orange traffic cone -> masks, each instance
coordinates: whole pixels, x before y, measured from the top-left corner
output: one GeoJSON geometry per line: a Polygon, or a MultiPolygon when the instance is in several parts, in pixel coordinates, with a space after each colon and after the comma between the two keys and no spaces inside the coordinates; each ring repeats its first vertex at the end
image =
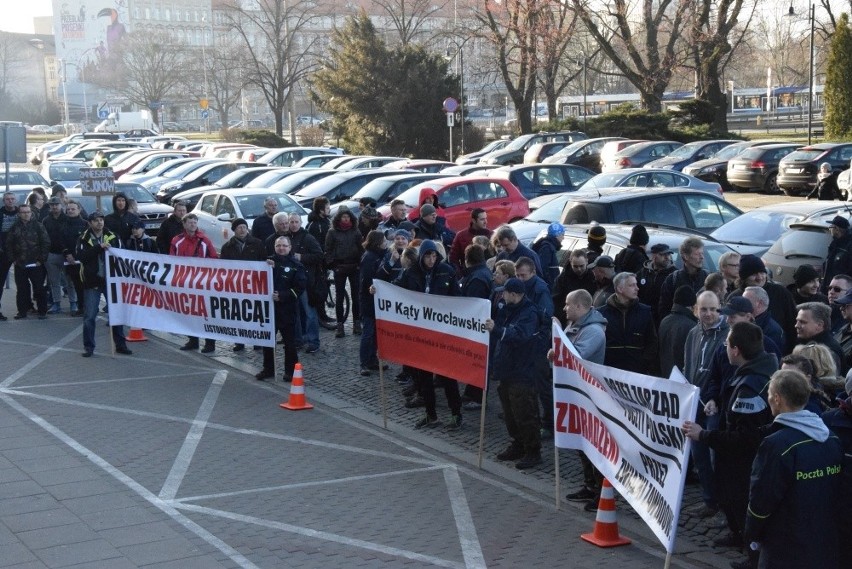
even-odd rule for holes
{"type": "Polygon", "coordinates": [[[133,342],[140,342],[149,340],[144,335],[142,329],[136,328],[131,328],[129,334],[126,338],[126,341],[133,342]]]}
{"type": "Polygon", "coordinates": [[[279,405],[282,408],[293,410],[299,410],[312,409],[314,406],[307,402],[305,394],[302,367],[301,363],[296,363],[291,386],[290,395],[288,401],[279,405]]]}
{"type": "Polygon", "coordinates": [[[600,547],[612,547],[630,544],[631,540],[620,536],[618,527],[614,495],[614,490],[608,480],[604,478],[602,486],[600,499],[593,533],[581,534],[582,539],[600,547]]]}

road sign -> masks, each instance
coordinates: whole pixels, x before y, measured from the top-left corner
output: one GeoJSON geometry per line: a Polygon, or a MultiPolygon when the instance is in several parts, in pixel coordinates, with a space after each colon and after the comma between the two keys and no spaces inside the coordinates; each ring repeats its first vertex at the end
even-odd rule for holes
{"type": "Polygon", "coordinates": [[[458,101],[453,98],[449,97],[443,101],[443,110],[451,113],[457,110],[459,106],[458,101]]]}
{"type": "Polygon", "coordinates": [[[452,128],[455,124],[455,120],[454,113],[450,112],[446,113],[447,122],[447,126],[452,128]]]}
{"type": "Polygon", "coordinates": [[[199,105],[201,109],[206,111],[208,109],[209,103],[208,99],[207,98],[203,98],[199,100],[199,105]]]}
{"type": "Polygon", "coordinates": [[[101,119],[107,119],[110,112],[106,109],[99,109],[98,112],[98,118],[101,119]]]}
{"type": "Polygon", "coordinates": [[[456,123],[461,123],[462,121],[462,114],[461,110],[456,110],[454,113],[454,119],[456,123]]]}
{"type": "Polygon", "coordinates": [[[201,118],[206,119],[209,117],[209,111],[205,109],[206,110],[202,110],[200,114],[201,118]]]}

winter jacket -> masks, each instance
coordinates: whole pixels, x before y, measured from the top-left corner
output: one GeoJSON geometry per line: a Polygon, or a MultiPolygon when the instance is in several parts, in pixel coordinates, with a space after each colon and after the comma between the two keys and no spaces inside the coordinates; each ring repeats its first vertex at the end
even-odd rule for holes
{"type": "Polygon", "coordinates": [[[491,270],[490,272],[485,263],[465,268],[464,275],[460,283],[460,295],[466,297],[490,299],[493,288],[493,280],[491,270]]]}
{"type": "Polygon", "coordinates": [[[724,344],[729,330],[729,326],[726,319],[721,318],[717,324],[710,328],[706,328],[700,323],[696,324],[687,335],[684,350],[684,375],[691,384],[697,386],[703,392],[706,388],[710,380],[713,358],[719,347],[724,344]]]}
{"type": "Polygon", "coordinates": [[[62,243],[63,247],[62,254],[66,255],[70,254],[75,256],[77,243],[82,233],[89,228],[89,224],[80,216],[75,217],[66,217],[66,222],[63,226],[62,231],[62,243]]]}
{"type": "Polygon", "coordinates": [[[539,256],[543,272],[539,276],[544,280],[551,291],[554,289],[556,281],[560,273],[559,262],[557,255],[557,251],[561,249],[562,244],[561,239],[549,236],[545,236],[534,243],[532,248],[539,256]]]}
{"type": "Polygon", "coordinates": [[[316,285],[316,283],[323,281],[325,277],[323,249],[313,236],[308,233],[304,228],[300,228],[296,233],[290,232],[286,235],[290,238],[291,244],[291,253],[299,255],[299,261],[305,268],[307,275],[307,286],[308,290],[312,290],[316,285]]]}
{"type": "MultiPolygon", "coordinates": [[[[848,523],[848,519],[841,520],[839,504],[837,498],[841,491],[843,450],[839,438],[830,432],[819,416],[806,410],[776,415],[770,434],[761,442],[752,466],[749,501],[744,536],[747,543],[756,542],[760,544],[758,567],[764,569],[800,569],[805,567],[836,568],[848,565],[848,559],[841,564],[838,552],[838,526],[848,523]]],[[[841,513],[846,518],[850,513],[845,511],[841,513]]]]}
{"type": "Polygon", "coordinates": [[[404,270],[394,282],[398,286],[410,290],[430,294],[448,296],[459,296],[459,289],[454,280],[454,269],[447,263],[443,261],[443,257],[438,253],[436,262],[430,270],[423,264],[423,256],[432,251],[438,252],[434,242],[429,239],[421,243],[419,251],[418,263],[404,270]]]}
{"type": "Polygon", "coordinates": [[[828,297],[821,293],[816,293],[813,295],[806,297],[801,294],[795,284],[796,283],[790,283],[786,288],[790,293],[793,299],[795,305],[797,305],[808,302],[820,302],[829,305],[828,297]]]}
{"type": "Polygon", "coordinates": [[[566,327],[565,333],[583,359],[603,365],[605,360],[606,346],[606,334],[607,320],[596,308],[590,308],[589,312],[579,320],[566,327]]]}
{"type": "Polygon", "coordinates": [[[659,352],[661,377],[668,378],[674,366],[683,372],[685,365],[684,347],[689,332],[695,327],[698,320],[689,308],[675,304],[672,309],[670,314],[663,319],[659,328],[659,352]]]}
{"type": "Polygon", "coordinates": [[[533,260],[536,270],[536,274],[540,276],[544,274],[538,254],[519,242],[513,252],[503,251],[496,256],[497,261],[506,259],[515,262],[522,257],[527,257],[533,260]]]}
{"type": "Polygon", "coordinates": [[[367,249],[362,255],[359,266],[359,292],[361,315],[363,317],[375,318],[375,309],[373,297],[369,290],[373,283],[374,279],[378,278],[377,273],[383,261],[385,251],[382,249],[367,249]]]}
{"type": "Polygon", "coordinates": [[[153,239],[147,235],[143,234],[139,239],[132,235],[126,244],[126,248],[129,250],[148,253],[157,253],[156,245],[153,239]]]}
{"type": "Polygon", "coordinates": [[[131,230],[134,224],[139,221],[139,217],[135,214],[127,211],[127,195],[121,192],[117,192],[112,199],[112,203],[113,211],[104,217],[105,228],[119,237],[123,243],[127,243],[132,234],[131,230]],[[116,201],[120,198],[125,198],[125,209],[120,211],[116,207],[116,201]]]}
{"type": "Polygon", "coordinates": [[[16,265],[21,266],[36,263],[46,264],[50,247],[50,239],[42,223],[34,220],[25,223],[19,219],[11,228],[6,236],[5,253],[8,259],[16,265]]]}
{"type": "Polygon", "coordinates": [[[531,278],[524,282],[526,296],[544,313],[548,320],[554,315],[554,310],[553,301],[548,287],[545,281],[537,275],[533,275],[531,278]]]}
{"type": "Polygon", "coordinates": [[[614,260],[616,268],[616,272],[630,272],[637,275],[650,260],[644,250],[640,246],[631,244],[617,254],[614,260]]]}
{"type": "Polygon", "coordinates": [[[681,286],[689,286],[696,295],[703,288],[708,272],[702,268],[696,272],[691,274],[685,269],[679,269],[673,272],[666,277],[661,287],[658,302],[658,316],[663,319],[671,311],[675,291],[681,286]]]}
{"type": "Polygon", "coordinates": [[[332,221],[332,228],[327,232],[324,251],[326,266],[333,268],[345,266],[356,268],[363,252],[361,235],[358,231],[352,215],[348,208],[341,207],[335,215],[332,221]],[[340,221],[343,214],[348,214],[353,221],[352,226],[345,230],[340,227],[340,221]]]}
{"type": "Polygon", "coordinates": [[[851,236],[848,229],[846,234],[838,238],[831,241],[828,247],[827,255],[823,267],[823,277],[821,291],[824,295],[828,293],[828,287],[831,281],[836,275],[841,274],[849,275],[852,271],[852,234],[851,236]]]}
{"type": "Polygon", "coordinates": [[[5,240],[6,236],[13,225],[17,222],[18,218],[17,207],[10,211],[6,209],[5,205],[0,206],[0,250],[4,249],[5,240]]]}
{"type": "Polygon", "coordinates": [[[106,272],[105,251],[101,246],[102,242],[108,244],[112,247],[121,248],[121,242],[118,237],[105,228],[99,240],[90,229],[86,229],[80,236],[76,248],[75,257],[80,263],[80,277],[84,288],[100,288],[106,286],[106,272]]]}
{"type": "Polygon", "coordinates": [[[162,254],[169,254],[172,240],[176,236],[183,232],[183,225],[181,219],[171,213],[161,225],[157,233],[156,242],[158,251],[162,254]]]}
{"type": "MultiPolygon", "coordinates": [[[[394,250],[391,246],[385,253],[383,260],[378,269],[375,278],[388,282],[394,282],[403,271],[400,259],[392,260],[392,255],[394,250]]],[[[397,251],[401,256],[402,249],[397,251]]]]}
{"type": "Polygon", "coordinates": [[[449,254],[449,261],[457,270],[462,271],[464,267],[464,253],[466,249],[473,241],[474,237],[479,236],[484,236],[490,239],[493,233],[491,229],[479,229],[471,226],[466,229],[459,231],[453,239],[449,254]]]}
{"type": "Polygon", "coordinates": [[[537,336],[541,326],[541,313],[525,295],[518,304],[505,303],[499,310],[494,321],[494,327],[491,332],[493,356],[490,368],[492,378],[497,381],[501,381],[534,385],[540,375],[538,363],[541,349],[537,336]]]}
{"type": "Polygon", "coordinates": [[[176,256],[189,257],[218,258],[218,255],[210,239],[199,229],[192,236],[185,232],[176,236],[172,241],[170,250],[170,254],[176,256]]]}
{"type": "Polygon", "coordinates": [[[331,219],[312,212],[308,216],[308,223],[305,229],[320,245],[325,251],[326,238],[327,234],[331,227],[331,219]]]}
{"type": "Polygon", "coordinates": [[[787,344],[784,332],[779,324],[772,318],[770,310],[767,310],[755,318],[754,323],[760,327],[764,335],[769,338],[778,346],[783,350],[787,344]]]}
{"type": "Polygon", "coordinates": [[[242,242],[234,235],[226,242],[222,246],[219,258],[231,260],[239,260],[262,261],[266,260],[268,256],[262,242],[258,239],[248,234],[242,242]]]}
{"type": "Polygon", "coordinates": [[[631,301],[626,304],[620,302],[616,294],[609,297],[605,306],[600,309],[600,313],[607,320],[605,365],[629,371],[652,375],[658,370],[658,353],[657,336],[650,307],[637,301],[631,301]]]}
{"type": "Polygon", "coordinates": [[[289,317],[295,317],[299,296],[304,292],[307,280],[307,276],[303,265],[293,257],[292,253],[286,256],[274,255],[268,258],[274,262],[272,273],[273,277],[273,290],[278,293],[279,297],[275,304],[275,309],[289,317]]]}
{"type": "Polygon", "coordinates": [[[849,368],[845,366],[845,360],[842,348],[830,331],[826,330],[818,335],[805,340],[797,339],[797,344],[805,344],[816,343],[825,345],[831,352],[840,375],[845,375],[849,368]]]}
{"type": "MultiPolygon", "coordinates": [[[[840,402],[839,408],[830,410],[822,414],[821,419],[833,433],[837,435],[841,443],[844,454],[841,475],[841,489],[837,496],[837,501],[842,512],[849,513],[852,509],[852,397],[840,402]]],[[[852,554],[852,526],[847,517],[846,522],[840,525],[840,549],[839,558],[848,560],[852,554]]]]}
{"type": "MultiPolygon", "coordinates": [[[[785,353],[791,352],[794,346],[796,337],[795,322],[798,310],[791,294],[783,285],[769,281],[763,287],[769,298],[769,304],[768,311],[784,332],[785,343],[778,346],[785,353]]],[[[738,288],[726,297],[726,300],[734,296],[742,296],[744,289],[738,288]]]]}
{"type": "Polygon", "coordinates": [[[265,212],[259,216],[252,222],[251,235],[256,238],[265,243],[268,238],[276,232],[271,216],[265,212]]]}
{"type": "Polygon", "coordinates": [[[566,264],[557,278],[554,285],[552,296],[554,307],[554,315],[558,318],[563,327],[566,323],[564,311],[565,301],[567,294],[573,291],[582,289],[587,291],[591,295],[595,295],[596,287],[593,275],[591,270],[586,270],[582,275],[578,276],[570,267],[570,259],[566,258],[566,264]]]}
{"type": "Polygon", "coordinates": [[[658,323],[667,315],[660,313],[659,301],[663,284],[667,277],[678,269],[673,265],[663,268],[658,268],[654,266],[653,261],[648,261],[644,266],[637,274],[637,283],[639,286],[639,301],[650,306],[651,306],[655,322],[658,323]]]}
{"type": "Polygon", "coordinates": [[[48,215],[42,222],[48,234],[50,242],[49,253],[61,254],[64,248],[63,244],[64,228],[68,219],[64,213],[60,213],[59,217],[55,217],[48,215]]]}
{"type": "Polygon", "coordinates": [[[817,183],[806,199],[816,198],[819,200],[824,200],[831,201],[842,198],[838,187],[837,180],[839,172],[837,172],[820,179],[818,179],[817,183]]]}

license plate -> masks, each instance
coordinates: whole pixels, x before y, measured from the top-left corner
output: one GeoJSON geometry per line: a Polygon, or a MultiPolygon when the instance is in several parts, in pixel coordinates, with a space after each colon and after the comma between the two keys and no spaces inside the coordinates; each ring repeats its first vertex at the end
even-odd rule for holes
{"type": "Polygon", "coordinates": [[[744,170],[748,169],[748,166],[744,164],[733,164],[732,167],[732,169],[737,170],[744,170]]]}
{"type": "Polygon", "coordinates": [[[785,173],[792,174],[800,174],[804,171],[803,170],[802,168],[787,168],[785,173]]]}
{"type": "Polygon", "coordinates": [[[145,225],[146,229],[156,229],[160,228],[161,224],[161,222],[145,222],[145,225]]]}

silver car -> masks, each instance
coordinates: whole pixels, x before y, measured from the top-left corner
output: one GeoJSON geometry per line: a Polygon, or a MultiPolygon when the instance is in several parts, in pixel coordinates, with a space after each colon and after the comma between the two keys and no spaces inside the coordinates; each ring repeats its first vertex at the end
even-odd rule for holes
{"type": "Polygon", "coordinates": [[[721,186],[714,182],[707,182],[682,173],[667,169],[639,168],[630,168],[596,175],[583,185],[583,192],[592,189],[597,189],[617,187],[646,188],[682,188],[703,191],[723,197],[723,192],[721,186]]]}

